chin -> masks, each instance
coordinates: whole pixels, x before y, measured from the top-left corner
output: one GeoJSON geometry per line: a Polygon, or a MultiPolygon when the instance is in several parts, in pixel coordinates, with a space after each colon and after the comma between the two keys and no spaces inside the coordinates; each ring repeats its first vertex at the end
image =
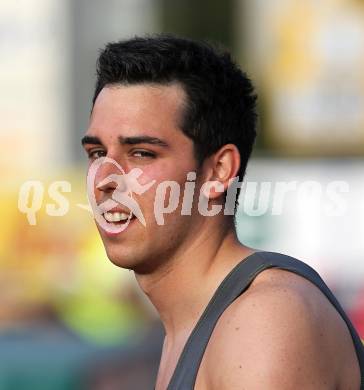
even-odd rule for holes
{"type": "Polygon", "coordinates": [[[138,254],[133,251],[133,254],[125,254],[121,257],[120,252],[116,253],[113,251],[106,251],[109,259],[112,263],[118,267],[125,269],[131,270],[138,274],[142,275],[151,274],[160,266],[160,261],[153,261],[153,259],[149,257],[141,256],[141,254],[138,254]]]}
{"type": "Polygon", "coordinates": [[[120,251],[115,251],[114,248],[112,249],[105,248],[108,259],[115,265],[121,268],[129,269],[130,270],[134,269],[135,265],[135,256],[130,256],[125,253],[121,256],[120,251]]]}

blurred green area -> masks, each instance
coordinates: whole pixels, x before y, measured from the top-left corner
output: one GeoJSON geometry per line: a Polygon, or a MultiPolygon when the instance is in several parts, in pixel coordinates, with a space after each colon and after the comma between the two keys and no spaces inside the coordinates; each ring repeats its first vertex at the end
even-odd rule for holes
{"type": "Polygon", "coordinates": [[[237,49],[235,43],[236,36],[234,33],[234,13],[236,9],[236,3],[232,0],[227,0],[223,2],[216,0],[203,0],[198,2],[191,0],[182,1],[176,0],[162,0],[161,15],[161,23],[163,31],[172,33],[194,39],[199,39],[211,41],[223,45],[235,54],[237,49]]]}
{"type": "MultiPolygon", "coordinates": [[[[62,173],[72,184],[72,192],[64,195],[67,203],[67,214],[61,217],[52,217],[46,214],[47,204],[53,203],[48,194],[43,197],[41,210],[36,213],[36,225],[30,226],[25,213],[20,213],[16,205],[18,193],[11,193],[3,196],[0,208],[2,217],[0,224],[3,238],[0,248],[2,294],[0,300],[0,328],[13,326],[17,323],[39,320],[42,315],[61,321],[82,337],[96,343],[104,344],[129,343],[130,335],[142,330],[142,322],[147,320],[140,297],[135,292],[134,279],[132,273],[113,266],[106,256],[90,213],[76,205],[85,203],[85,195],[83,191],[84,173],[78,170],[62,173]]],[[[51,182],[51,177],[43,177],[44,187],[51,182]]]]}

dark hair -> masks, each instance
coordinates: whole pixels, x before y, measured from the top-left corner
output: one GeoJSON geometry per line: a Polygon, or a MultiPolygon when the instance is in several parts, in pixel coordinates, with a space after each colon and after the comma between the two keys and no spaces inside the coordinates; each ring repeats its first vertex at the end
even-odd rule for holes
{"type": "Polygon", "coordinates": [[[169,35],[154,35],[146,37],[136,37],[132,39],[107,44],[100,54],[97,65],[97,79],[93,101],[93,105],[101,90],[107,85],[116,84],[132,84],[151,83],[166,84],[176,82],[181,84],[187,94],[187,102],[181,126],[182,131],[194,141],[196,158],[201,163],[225,144],[230,143],[235,144],[239,150],[241,157],[241,164],[238,177],[242,180],[252,149],[256,135],[256,96],[251,82],[232,60],[229,53],[213,47],[207,43],[194,41],[169,35]]]}

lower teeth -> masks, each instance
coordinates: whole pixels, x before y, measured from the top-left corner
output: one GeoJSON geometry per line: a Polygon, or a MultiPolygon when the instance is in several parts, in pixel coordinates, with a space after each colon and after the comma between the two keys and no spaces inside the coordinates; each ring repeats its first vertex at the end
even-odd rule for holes
{"type": "Polygon", "coordinates": [[[133,219],[133,216],[132,216],[129,218],[124,220],[116,221],[110,221],[105,218],[106,222],[114,224],[123,224],[133,219]]]}

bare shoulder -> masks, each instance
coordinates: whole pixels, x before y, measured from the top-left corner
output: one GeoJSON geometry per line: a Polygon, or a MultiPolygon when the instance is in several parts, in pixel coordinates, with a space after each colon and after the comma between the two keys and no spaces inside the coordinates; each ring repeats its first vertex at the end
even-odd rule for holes
{"type": "Polygon", "coordinates": [[[320,290],[309,281],[293,273],[281,270],[271,269],[263,272],[258,276],[246,292],[233,303],[223,314],[216,326],[207,348],[201,367],[201,372],[209,381],[208,388],[231,389],[259,389],[263,388],[278,389],[304,388],[311,389],[349,388],[359,388],[359,368],[350,334],[344,321],[320,290]]]}

